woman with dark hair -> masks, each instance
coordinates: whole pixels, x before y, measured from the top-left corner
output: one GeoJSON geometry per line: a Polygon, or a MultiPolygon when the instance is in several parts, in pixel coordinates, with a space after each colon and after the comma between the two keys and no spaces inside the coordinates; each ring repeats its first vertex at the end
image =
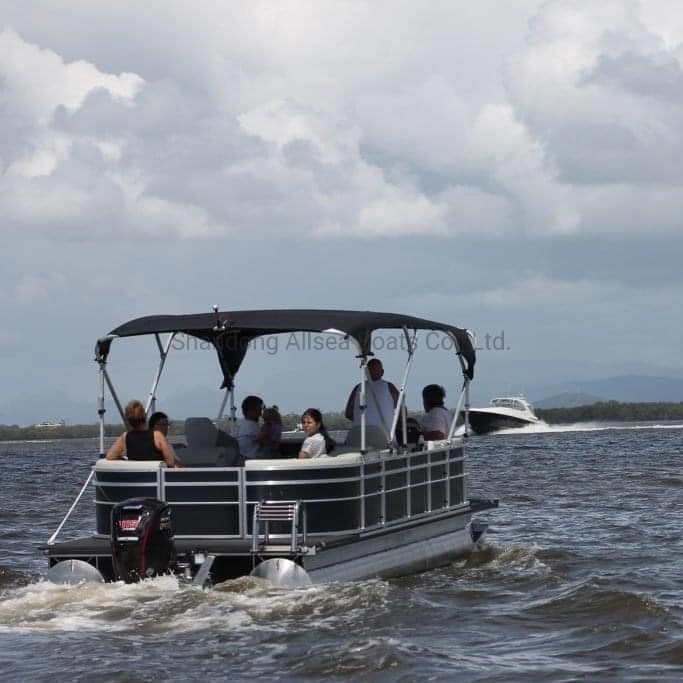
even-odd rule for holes
{"type": "Polygon", "coordinates": [[[425,440],[441,440],[446,438],[450,431],[450,415],[444,405],[445,391],[442,386],[435,384],[431,384],[424,387],[422,391],[423,403],[425,414],[422,421],[422,427],[423,435],[425,440]]]}
{"type": "Polygon", "coordinates": [[[323,457],[327,455],[333,450],[336,445],[334,441],[329,435],[324,425],[321,412],[317,409],[313,408],[308,408],[302,415],[301,422],[303,429],[307,435],[303,443],[298,457],[301,459],[323,457]]]}
{"type": "Polygon", "coordinates": [[[168,467],[178,466],[172,449],[164,434],[160,431],[148,429],[144,406],[140,401],[132,400],[127,405],[125,409],[125,419],[129,429],[116,440],[107,453],[105,457],[110,460],[120,459],[125,455],[128,460],[149,461],[164,460],[168,467]]]}

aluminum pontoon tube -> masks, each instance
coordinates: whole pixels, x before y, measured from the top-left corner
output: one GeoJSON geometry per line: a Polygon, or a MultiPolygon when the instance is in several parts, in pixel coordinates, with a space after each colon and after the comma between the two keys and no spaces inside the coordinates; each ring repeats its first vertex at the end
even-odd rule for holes
{"type": "Polygon", "coordinates": [[[251,571],[250,576],[264,579],[281,588],[297,588],[311,585],[312,581],[306,571],[292,560],[285,558],[271,558],[260,563],[251,571]]]}

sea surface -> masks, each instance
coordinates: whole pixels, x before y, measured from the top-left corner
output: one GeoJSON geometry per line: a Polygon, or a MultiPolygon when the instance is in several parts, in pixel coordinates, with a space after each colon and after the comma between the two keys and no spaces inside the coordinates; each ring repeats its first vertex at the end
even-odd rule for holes
{"type": "MultiPolygon", "coordinates": [[[[3,680],[52,681],[238,681],[258,678],[264,681],[631,681],[683,681],[683,424],[628,426],[574,425],[469,438],[470,494],[500,498],[500,507],[478,515],[490,523],[487,547],[470,558],[433,571],[397,579],[325,584],[296,590],[278,589],[250,577],[203,589],[178,585],[174,578],[164,577],[134,585],[112,584],[54,585],[44,580],[47,564],[36,548],[52,535],[84,483],[98,448],[95,440],[0,443],[2,494],[0,501],[0,675],[3,680]]],[[[93,529],[93,491],[87,491],[66,528],[93,529]]]]}

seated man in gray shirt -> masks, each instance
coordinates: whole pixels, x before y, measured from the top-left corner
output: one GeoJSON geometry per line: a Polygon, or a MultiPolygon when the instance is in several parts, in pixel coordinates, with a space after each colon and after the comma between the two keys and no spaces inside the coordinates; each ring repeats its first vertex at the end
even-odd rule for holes
{"type": "Polygon", "coordinates": [[[259,420],[263,411],[264,403],[260,397],[251,395],[245,398],[242,403],[242,411],[244,419],[238,425],[236,437],[239,444],[240,453],[244,459],[264,458],[268,455],[267,450],[259,444],[260,428],[259,420]]]}

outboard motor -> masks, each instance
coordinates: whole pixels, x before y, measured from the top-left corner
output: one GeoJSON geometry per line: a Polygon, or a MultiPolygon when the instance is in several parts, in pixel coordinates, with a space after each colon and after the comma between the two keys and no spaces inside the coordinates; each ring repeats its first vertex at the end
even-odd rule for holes
{"type": "Polygon", "coordinates": [[[166,502],[150,498],[132,498],[117,504],[112,508],[111,541],[112,559],[115,578],[130,583],[146,578],[169,573],[175,564],[176,556],[172,529],[170,508],[166,502]]]}

